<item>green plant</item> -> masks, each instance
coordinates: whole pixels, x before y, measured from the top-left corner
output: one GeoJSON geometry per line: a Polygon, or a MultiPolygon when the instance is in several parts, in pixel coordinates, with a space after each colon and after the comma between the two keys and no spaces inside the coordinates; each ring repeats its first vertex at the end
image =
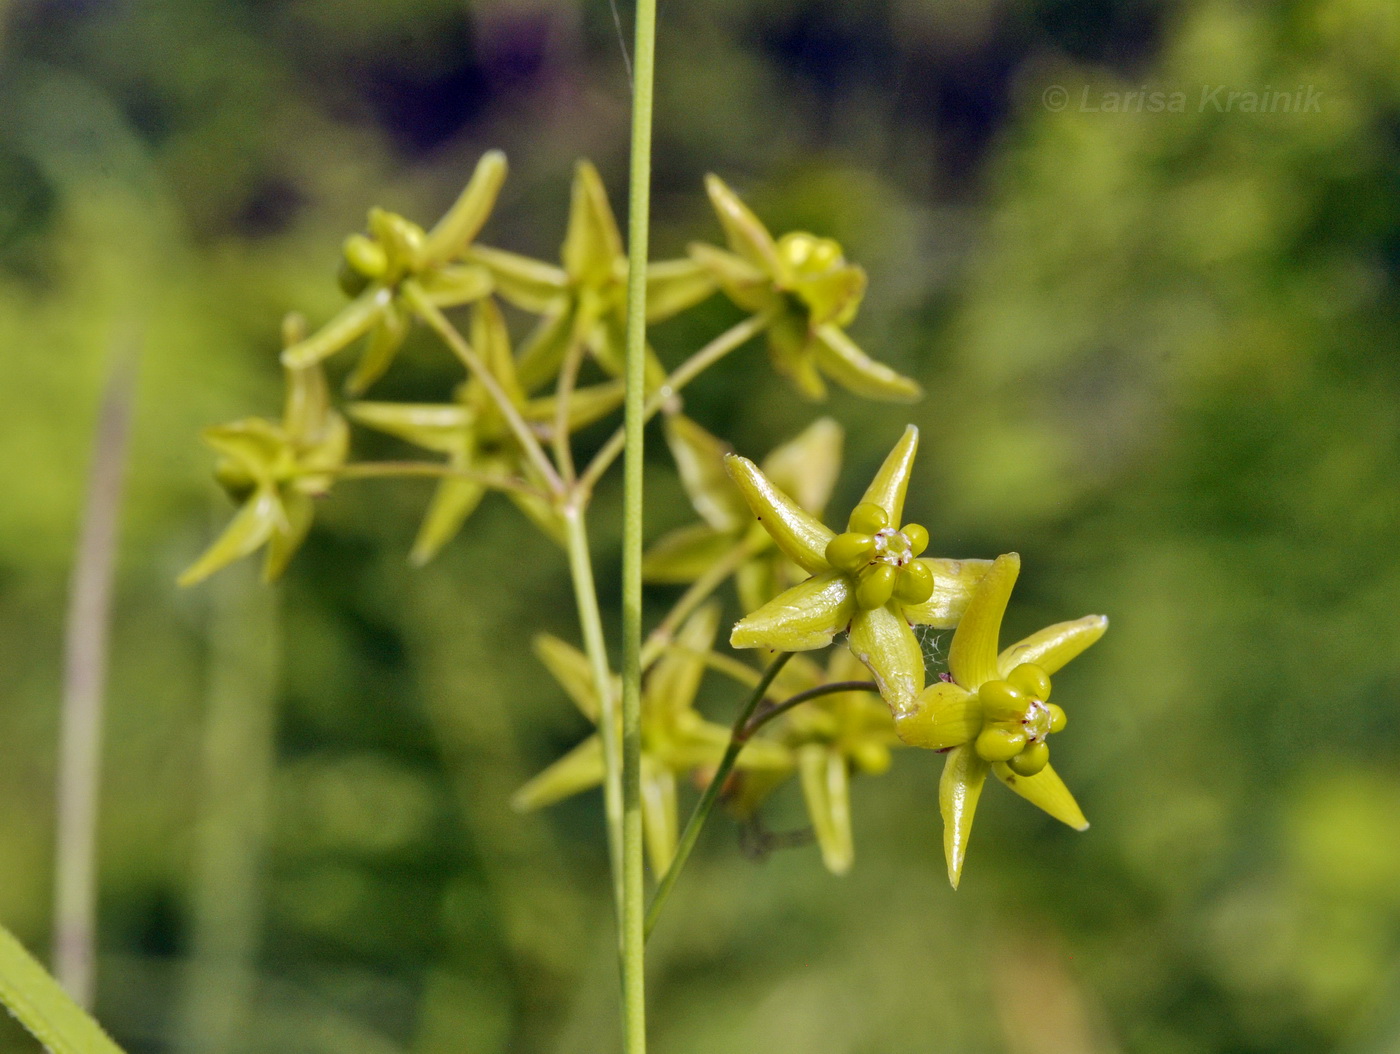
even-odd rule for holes
{"type": "Polygon", "coordinates": [[[826,867],[839,874],[853,865],[848,786],[853,773],[882,773],[898,743],[949,751],[942,794],[950,881],[958,883],[977,796],[988,769],[1052,815],[1082,829],[1083,816],[1046,761],[1045,737],[1064,725],[1064,712],[1048,702],[1049,674],[1104,632],[1099,615],[1051,628],[997,656],[997,632],[1019,561],[1013,553],[991,561],[926,557],[928,531],[901,518],[919,436],[909,425],[838,534],[818,519],[839,470],[841,429],[825,418],[770,455],[763,470],[683,415],[683,390],[697,376],[755,338],[764,337],[774,365],[809,400],[825,396],[827,378],[860,395],[902,402],[920,397],[920,386],[866,355],[844,331],[857,313],[867,278],[834,241],[798,231],[775,237],[717,176],[706,183],[728,247],[695,244],[685,258],[652,264],[646,259],[650,68],[648,4],[639,11],[629,253],[593,166],[579,163],[559,266],[477,243],[507,172],[503,155],[487,153],[456,203],[431,230],[379,208],[345,244],[341,283],[351,301],[314,332],[294,315],[284,325],[285,408],[280,420],[250,418],[204,431],[220,458],[215,475],[239,506],[227,528],[179,579],[186,586],[264,548],[264,578],[278,578],[312,526],[315,503],[349,479],[434,476],[437,487],[411,555],[426,564],[458,533],[487,494],[500,492],[568,555],[583,647],[544,635],[535,653],[598,731],[519,791],[514,804],[530,810],[601,783],[604,789],[622,968],[626,1049],[645,1051],[644,943],[716,803],[748,815],[786,778],[798,778],[826,867]],[[586,521],[597,482],[625,451],[622,661],[620,677],[610,668],[586,521]],[[667,536],[642,553],[641,429],[658,414],[701,524],[667,536]],[[413,325],[428,328],[464,370],[451,399],[429,404],[357,401],[389,368],[413,325]],[[669,370],[645,343],[645,324],[681,313],[720,291],[750,315],[669,370]],[[700,679],[711,669],[749,689],[731,729],[706,721],[692,706],[700,679]],[[714,650],[721,608],[711,598],[733,576],[746,612],[729,635],[730,646],[773,654],[762,667],[714,650]],[[353,461],[352,424],[387,433],[442,460],[353,461]],[[641,623],[642,578],[689,586],[644,641],[641,623]],[[955,631],[947,674],[930,686],[915,625],[955,631]],[[584,466],[576,463],[572,434],[621,406],[625,421],[584,466]],[[324,363],[363,341],[361,356],[345,380],[349,404],[335,408],[324,363]],[[496,298],[538,315],[538,324],[515,351],[496,298]],[[678,821],[680,786],[697,773],[707,784],[683,830],[678,821]],[[825,648],[846,638],[825,669],[795,653],[825,648]],[[658,885],[644,913],[644,850],[658,885]],[[469,308],[465,331],[446,312],[469,308]],[[603,376],[587,379],[590,359],[603,376]]]}

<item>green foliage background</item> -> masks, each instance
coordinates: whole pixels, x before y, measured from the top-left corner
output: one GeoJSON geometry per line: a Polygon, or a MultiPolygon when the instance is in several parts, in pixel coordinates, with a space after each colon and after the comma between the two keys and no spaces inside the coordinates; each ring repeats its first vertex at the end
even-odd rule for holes
{"type": "MultiPolygon", "coordinates": [[[[1102,610],[1112,631],[1055,684],[1072,720],[1055,758],[1095,826],[1078,837],[996,790],[986,795],[961,892],[948,890],[940,857],[935,756],[902,752],[891,775],[856,786],[857,868],[846,880],[826,875],[811,847],[745,860],[726,823],[709,832],[652,945],[653,1034],[657,1054],[982,1052],[1400,1051],[1400,357],[1400,8],[1391,0],[870,0],[698,0],[661,6],[656,255],[717,234],[699,179],[717,170],[771,223],[836,236],[872,276],[856,339],[930,390],[908,416],[925,431],[911,502],[939,554],[1026,558],[1009,633],[1102,610]],[[1197,102],[1214,85],[1233,90],[1317,88],[1320,113],[1218,112],[1197,102]],[[1184,91],[1185,113],[1085,111],[1111,91],[1184,91]],[[1069,92],[1063,113],[1042,104],[1052,84],[1069,92]]],[[[288,308],[322,321],[337,307],[336,247],[374,202],[431,221],[490,145],[506,149],[513,172],[484,241],[551,258],[561,237],[572,160],[592,156],[622,203],[628,83],[609,6],[545,0],[6,0],[0,17],[0,918],[40,952],[48,936],[54,748],[65,593],[100,390],[114,348],[137,342],[143,353],[118,587],[102,824],[100,1014],[130,1051],[594,1052],[612,1049],[616,1018],[599,803],[592,798],[520,819],[505,804],[513,788],[585,733],[526,645],[537,628],[576,638],[562,557],[504,504],[489,503],[436,565],[412,572],[403,561],[428,485],[369,483],[340,487],[276,598],[260,596],[246,574],[182,595],[172,582],[227,512],[194,434],[205,423],[277,410],[277,325],[288,308]],[[259,878],[252,902],[222,904],[199,880],[197,832],[225,823],[259,878]],[[217,693],[276,713],[270,760],[204,720],[217,693]],[[210,764],[235,759],[268,803],[267,829],[203,794],[210,764]],[[248,966],[248,996],[207,978],[248,966]]],[[[689,412],[747,453],[762,453],[816,415],[771,377],[755,348],[694,386],[689,412]]],[[[905,413],[836,395],[829,409],[849,427],[842,512],[903,425],[905,413]]],[[[424,341],[383,389],[402,398],[441,394],[455,373],[424,341]]],[[[671,363],[735,316],[717,301],[655,335],[671,363]]],[[[657,531],[690,518],[656,443],[650,519],[657,531]]],[[[616,491],[603,488],[599,542],[614,546],[616,491]]],[[[718,684],[701,705],[722,721],[736,704],[718,684]]],[[[778,830],[801,821],[791,798],[767,817],[778,830]]],[[[33,1049],[11,1029],[2,1049],[33,1049]]]]}

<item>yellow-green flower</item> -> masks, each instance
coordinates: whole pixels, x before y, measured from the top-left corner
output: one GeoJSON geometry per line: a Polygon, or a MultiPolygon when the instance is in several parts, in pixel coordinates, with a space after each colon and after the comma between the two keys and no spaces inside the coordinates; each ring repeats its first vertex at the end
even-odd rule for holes
{"type": "Polygon", "coordinates": [[[1003,613],[1020,569],[1018,554],[1000,555],[983,577],[956,630],[949,651],[950,680],[929,685],[912,709],[895,717],[898,736],[910,745],[949,751],[940,784],[940,803],[944,824],[944,844],[950,883],[957,888],[978,800],[989,770],[1018,794],[1068,825],[1082,831],[1089,826],[1074,798],[1049,763],[1048,736],[1063,729],[1067,715],[1058,705],[1050,702],[1051,676],[1103,635],[1109,620],[1099,614],[1049,626],[998,653],[998,642],[1003,613]]]}
{"type": "MultiPolygon", "coordinates": [[[[330,490],[336,470],[343,466],[348,452],[349,430],[343,418],[331,408],[326,380],[319,364],[285,370],[287,393],[282,421],[251,418],[205,429],[201,438],[221,455],[215,477],[241,507],[224,532],[177,580],[181,586],[193,585],[223,567],[268,545],[262,576],[267,582],[278,578],[312,526],[314,499],[330,490]]],[[[292,315],[283,329],[292,340],[301,320],[292,315]]]]}
{"type": "MultiPolygon", "coordinates": [[[[643,564],[643,578],[652,583],[686,583],[695,581],[718,564],[736,555],[744,557],[734,573],[743,610],[755,609],[802,578],[804,573],[776,546],[768,533],[755,521],[746,502],[726,472],[724,459],[733,449],[690,419],[678,414],[666,418],[666,438],[678,468],[682,485],[703,522],[678,528],[662,536],[647,552],[643,564]]],[[[820,418],[792,440],[772,450],[760,465],[765,474],[815,517],[822,514],[839,472],[844,432],[832,418],[820,418]]]]}
{"type": "Polygon", "coordinates": [[[698,242],[690,247],[691,258],[704,267],[735,304],[748,311],[773,313],[766,335],[774,368],[790,379],[804,396],[818,400],[826,397],[824,374],[852,392],[871,398],[910,402],[923,395],[915,381],[868,357],[844,331],[856,315],[867,284],[863,269],[846,261],[839,243],[804,232],[790,232],[777,239],[720,178],[711,174],[705,183],[732,252],[698,242]]]}
{"type": "MultiPolygon", "coordinates": [[[[394,435],[425,449],[447,455],[449,467],[472,475],[446,476],[439,483],[409,557],[418,566],[428,562],[455,535],[480,503],[490,486],[481,477],[513,478],[541,489],[542,481],[495,402],[479,378],[471,377],[458,386],[454,404],[355,403],[347,411],[357,423],[394,435]]],[[[470,339],[482,362],[526,422],[548,438],[556,422],[555,398],[527,398],[519,382],[505,321],[492,299],[478,301],[473,310],[470,339]]],[[[570,430],[585,426],[615,409],[623,399],[623,382],[613,381],[573,390],[569,401],[567,423],[570,430]]],[[[551,504],[531,490],[509,489],[504,492],[537,526],[562,543],[563,526],[551,504]]]]}
{"type": "Polygon", "coordinates": [[[506,159],[500,151],[490,151],[482,157],[469,183],[443,218],[429,231],[399,215],[379,208],[370,209],[367,222],[368,234],[352,234],[345,242],[340,285],[354,299],[320,330],[284,351],[283,360],[287,366],[305,366],[323,360],[367,334],[370,338],[359,363],[345,384],[354,395],[363,392],[388,369],[407,335],[413,312],[400,295],[409,281],[436,307],[450,307],[477,301],[492,290],[491,274],[481,266],[462,262],[464,254],[490,214],[506,174],[506,159]]]}
{"type": "Polygon", "coordinates": [[[911,625],[925,625],[945,629],[955,627],[989,561],[920,558],[928,543],[928,531],[919,524],[901,524],[907,484],[918,443],[918,429],[911,425],[889,454],[849,519],[847,532],[838,535],[798,505],[749,460],[730,454],[725,464],[749,506],[782,551],[812,576],[741,619],[732,630],[730,644],[736,648],[767,648],[779,651],[805,651],[827,646],[837,633],[849,632],[849,649],[872,672],[883,698],[897,716],[911,709],[926,684],[922,649],[911,625]]]}
{"type": "MultiPolygon", "coordinates": [[[[649,861],[655,875],[664,874],[674,855],[678,834],[677,775],[716,766],[728,745],[730,730],[707,721],[692,708],[719,621],[719,605],[710,604],[697,610],[678,631],[676,646],[667,650],[646,672],[642,692],[641,735],[641,769],[643,820],[649,861]]],[[[521,812],[540,808],[601,784],[605,773],[601,735],[596,733],[523,786],[511,801],[521,812]]],[[[539,635],[534,650],[583,714],[597,725],[602,710],[585,654],[550,635],[539,635]]],[[[749,743],[738,761],[741,767],[789,769],[792,763],[789,754],[775,742],[755,740],[749,743]]],[[[614,682],[613,690],[620,697],[620,684],[614,682]]]]}
{"type": "MultiPolygon", "coordinates": [[[[576,165],[569,218],[559,267],[507,251],[481,246],[473,247],[467,257],[490,271],[498,294],[511,304],[542,316],[539,326],[523,345],[519,369],[520,383],[531,392],[555,375],[569,348],[581,340],[599,364],[614,377],[623,375],[625,361],[627,260],[618,226],[597,170],[586,160],[576,165]]],[[[690,259],[648,265],[647,318],[650,323],[669,318],[711,295],[716,287],[708,273],[690,259]]],[[[663,381],[666,373],[649,348],[647,354],[647,386],[652,389],[663,381]]]]}

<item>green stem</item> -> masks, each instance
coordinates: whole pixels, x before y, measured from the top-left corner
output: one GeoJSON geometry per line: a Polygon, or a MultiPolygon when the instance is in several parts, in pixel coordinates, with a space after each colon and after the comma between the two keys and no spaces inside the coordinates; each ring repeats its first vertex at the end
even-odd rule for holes
{"type": "Polygon", "coordinates": [[[624,1047],[626,1054],[645,1054],[646,1043],[643,827],[641,805],[641,674],[644,427],[645,417],[646,294],[649,232],[656,0],[636,0],[629,192],[627,314],[623,552],[622,556],[623,734],[623,903],[621,922],[624,1047]]]}
{"type": "Polygon", "coordinates": [[[741,736],[744,743],[768,723],[799,705],[822,696],[856,691],[878,693],[878,688],[874,681],[849,681],[832,682],[797,693],[780,703],[754,714],[750,721],[742,731],[741,736]]]}
{"type": "MultiPolygon", "coordinates": [[[[647,421],[666,405],[691,381],[703,371],[763,331],[773,317],[771,312],[761,312],[735,325],[709,342],[673,371],[645,404],[642,420],[647,421]]],[[[623,450],[627,441],[625,427],[616,431],[598,452],[580,477],[579,486],[586,492],[590,491],[623,450]]]]}
{"type": "Polygon", "coordinates": [[[596,693],[600,702],[600,725],[605,761],[604,799],[616,911],[620,926],[623,912],[623,802],[620,716],[606,649],[603,627],[594,578],[583,509],[572,503],[563,509],[569,565],[584,642],[596,693]]]}
{"type": "Polygon", "coordinates": [[[680,837],[673,860],[661,880],[646,913],[645,931],[648,935],[654,927],[659,913],[685,864],[737,758],[748,738],[746,731],[749,721],[767,693],[768,688],[781,670],[792,657],[793,653],[787,651],[777,656],[764,673],[734,722],[728,746],[713,777],[692,812],[680,837]]]}

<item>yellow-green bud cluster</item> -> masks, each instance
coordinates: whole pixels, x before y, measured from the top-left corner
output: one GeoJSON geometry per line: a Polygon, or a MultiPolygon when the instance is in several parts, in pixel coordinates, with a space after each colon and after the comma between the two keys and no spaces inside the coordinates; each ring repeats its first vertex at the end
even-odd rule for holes
{"type": "Polygon", "coordinates": [[[779,238],[777,244],[779,255],[795,274],[802,277],[812,277],[845,265],[843,250],[839,243],[829,238],[821,238],[805,232],[790,232],[779,238]]]}
{"type": "Polygon", "coordinates": [[[341,274],[341,286],[350,295],[358,295],[370,282],[379,281],[392,284],[408,274],[415,273],[424,266],[427,237],[423,228],[399,215],[379,208],[370,209],[367,223],[369,234],[353,234],[348,237],[343,245],[344,263],[341,274]]]}
{"type": "Polygon", "coordinates": [[[866,502],[856,506],[849,519],[847,531],[832,538],[826,549],[826,558],[832,566],[851,575],[855,581],[855,598],[859,607],[867,611],[881,607],[893,598],[906,604],[920,604],[928,600],[934,591],[934,577],[927,566],[915,560],[928,546],[928,531],[919,524],[910,523],[897,530],[890,526],[887,513],[878,505],[866,502]]]}
{"type": "Polygon", "coordinates": [[[1043,770],[1049,759],[1048,735],[1063,730],[1067,719],[1062,708],[1047,701],[1051,691],[1051,681],[1045,670],[1033,663],[1023,663],[1012,670],[1006,679],[986,682],[977,691],[983,714],[983,726],[975,741],[976,753],[986,761],[1005,762],[1018,775],[1031,776],[1043,770]]]}

